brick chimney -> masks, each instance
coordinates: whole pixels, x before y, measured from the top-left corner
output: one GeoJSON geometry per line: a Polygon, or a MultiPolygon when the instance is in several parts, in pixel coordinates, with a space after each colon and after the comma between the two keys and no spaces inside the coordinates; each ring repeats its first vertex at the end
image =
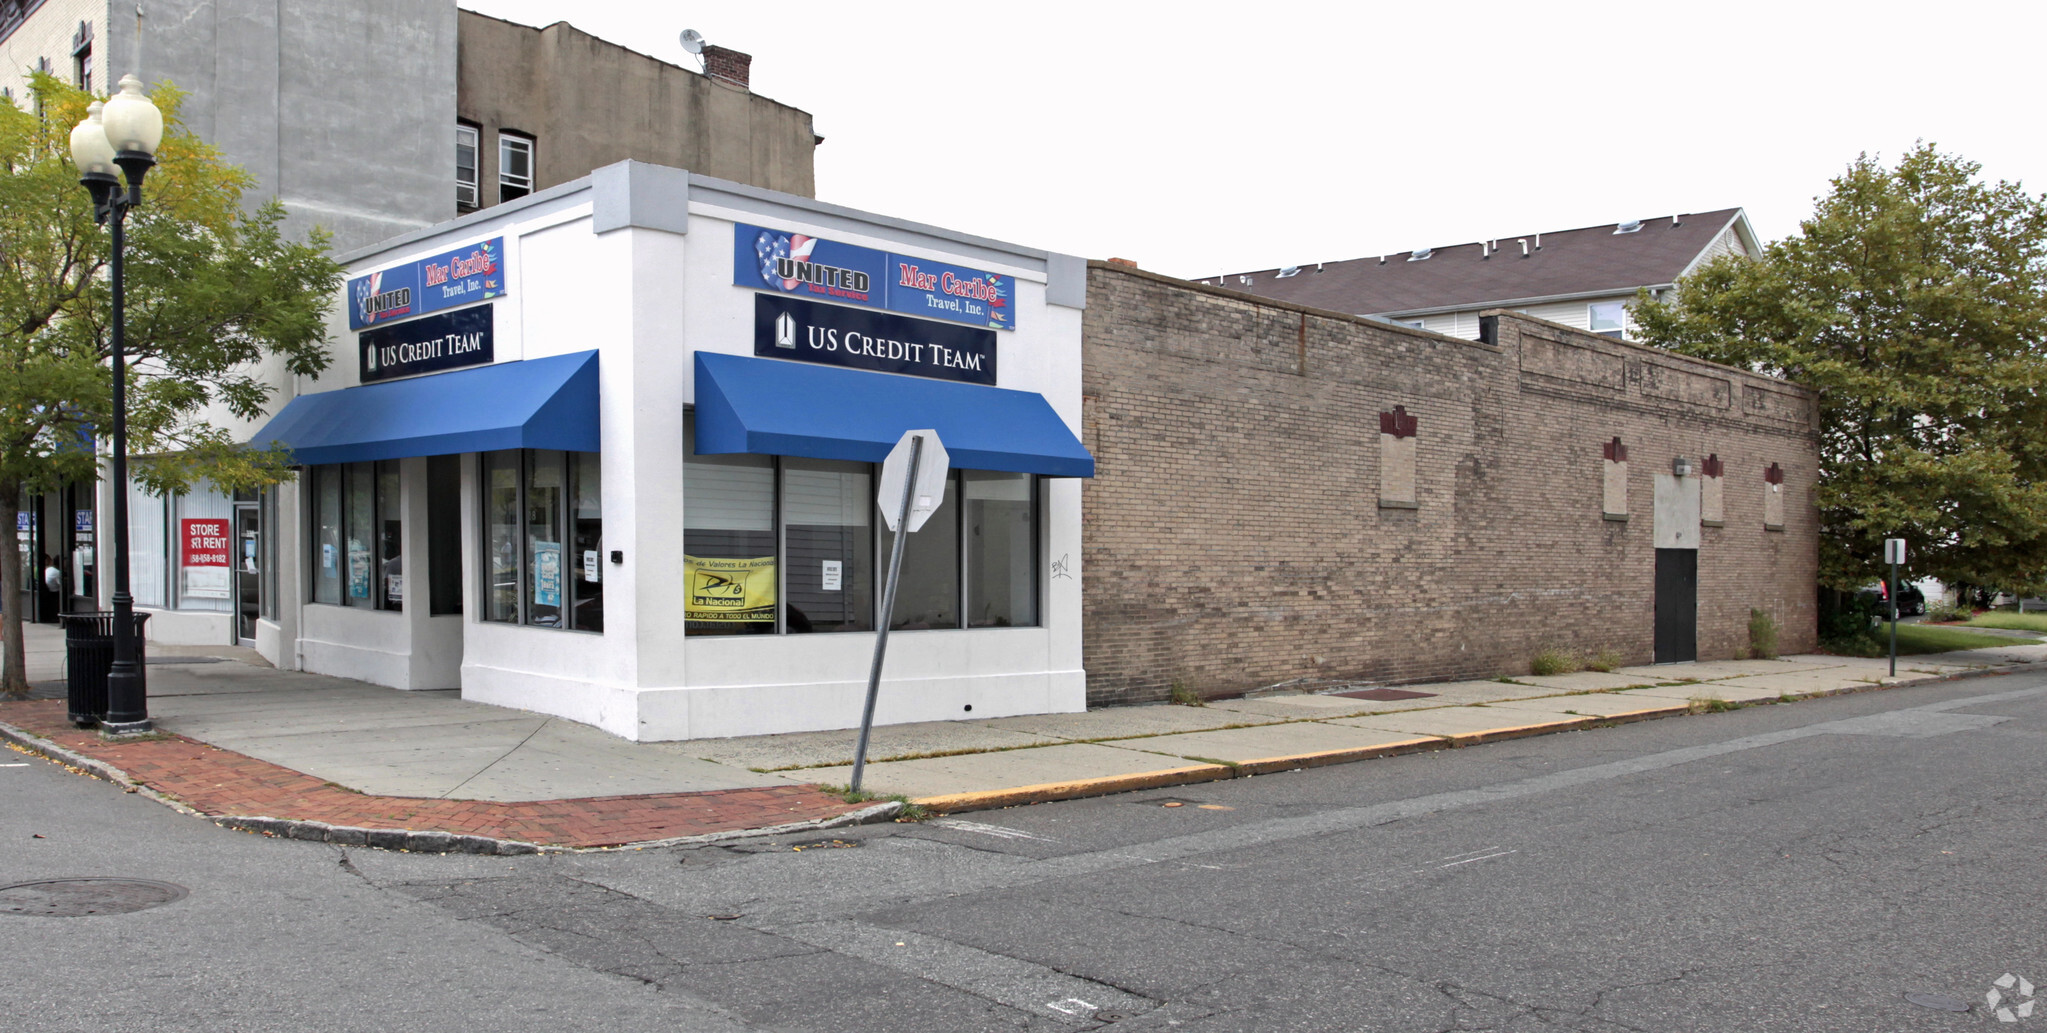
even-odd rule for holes
{"type": "Polygon", "coordinates": [[[707,44],[701,49],[707,75],[742,88],[749,88],[751,55],[715,45],[707,44]]]}

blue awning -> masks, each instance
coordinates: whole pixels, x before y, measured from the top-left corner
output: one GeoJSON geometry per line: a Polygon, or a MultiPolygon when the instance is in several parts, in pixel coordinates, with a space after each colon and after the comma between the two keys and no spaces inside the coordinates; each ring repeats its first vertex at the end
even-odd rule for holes
{"type": "Polygon", "coordinates": [[[293,450],[296,465],[315,465],[520,448],[600,451],[598,352],[587,352],[517,361],[301,396],[293,400],[250,441],[258,449],[279,441],[293,450]]]}
{"type": "Polygon", "coordinates": [[[955,468],[1029,473],[1063,477],[1093,477],[1094,459],[1043,397],[1031,392],[786,361],[697,352],[695,365],[696,451],[700,454],[749,453],[874,462],[882,461],[907,429],[935,428],[955,468]]]}

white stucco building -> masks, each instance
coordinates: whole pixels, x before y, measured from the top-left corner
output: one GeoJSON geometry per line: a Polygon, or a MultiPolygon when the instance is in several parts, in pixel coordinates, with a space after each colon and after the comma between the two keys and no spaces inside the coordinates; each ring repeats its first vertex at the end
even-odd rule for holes
{"type": "MultiPolygon", "coordinates": [[[[282,378],[279,414],[247,434],[293,447],[302,475],[235,516],[230,575],[258,599],[246,614],[179,610],[173,588],[150,628],[159,640],[248,641],[277,665],[415,690],[459,687],[466,698],[559,715],[643,741],[850,727],[858,723],[890,544],[874,501],[877,465],[905,429],[936,428],[953,458],[944,504],[909,542],[878,714],[881,723],[1082,710],[1079,481],[1094,465],[1080,441],[1082,261],[655,166],[624,162],[570,183],[344,256],[350,283],[332,318],[333,363],[320,378],[282,378]]],[[[169,533],[168,578],[212,586],[226,571],[184,567],[183,523],[169,533]]]]}

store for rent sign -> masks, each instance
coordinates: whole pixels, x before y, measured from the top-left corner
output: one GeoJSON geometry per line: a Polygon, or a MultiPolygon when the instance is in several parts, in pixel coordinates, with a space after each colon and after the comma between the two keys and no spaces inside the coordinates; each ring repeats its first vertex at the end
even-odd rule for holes
{"type": "Polygon", "coordinates": [[[734,285],[992,329],[1015,329],[1015,278],[1010,276],[742,223],[735,230],[734,285]]]}
{"type": "Polygon", "coordinates": [[[378,324],[416,317],[505,295],[506,291],[502,236],[352,279],[348,283],[350,329],[359,331],[378,324]]]}
{"type": "Polygon", "coordinates": [[[183,576],[181,594],[188,598],[228,599],[232,543],[228,519],[189,519],[180,519],[180,564],[183,576]]]}

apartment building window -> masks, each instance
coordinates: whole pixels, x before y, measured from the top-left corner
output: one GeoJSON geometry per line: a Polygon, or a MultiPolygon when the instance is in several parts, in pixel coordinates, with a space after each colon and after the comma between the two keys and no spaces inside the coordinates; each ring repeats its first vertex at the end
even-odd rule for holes
{"type": "Polygon", "coordinates": [[[456,191],[458,208],[473,209],[479,207],[479,130],[473,126],[457,124],[455,132],[456,171],[456,191]]]}
{"type": "Polygon", "coordinates": [[[1625,302],[1602,302],[1589,305],[1588,328],[1595,333],[1618,339],[1624,337],[1625,302]]]}
{"type": "Polygon", "coordinates": [[[81,21],[72,41],[74,83],[81,91],[92,93],[93,58],[92,60],[93,28],[89,21],[81,21]]]}
{"type": "Polygon", "coordinates": [[[529,195],[533,190],[533,173],[534,141],[530,138],[502,131],[499,135],[499,199],[501,203],[529,195]]]}

